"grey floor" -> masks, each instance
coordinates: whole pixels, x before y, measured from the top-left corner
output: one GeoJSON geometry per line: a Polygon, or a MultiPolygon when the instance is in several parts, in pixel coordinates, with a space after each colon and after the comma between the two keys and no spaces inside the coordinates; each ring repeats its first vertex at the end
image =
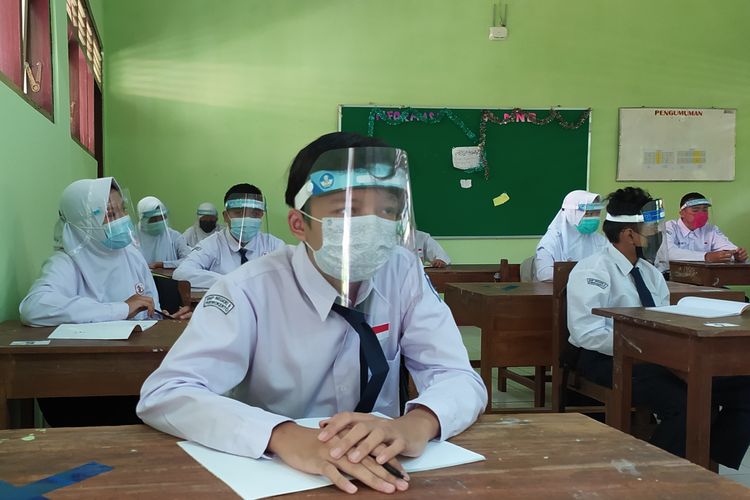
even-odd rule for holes
{"type": "MultiPolygon", "coordinates": [[[[501,392],[497,390],[497,375],[496,370],[493,374],[493,408],[524,408],[533,407],[533,393],[530,389],[512,381],[508,381],[507,392],[501,392]]],[[[468,352],[470,359],[480,359],[480,349],[481,329],[473,327],[460,327],[463,340],[468,352]]],[[[750,487],[750,451],[745,457],[739,470],[730,469],[723,466],[719,467],[719,474],[744,485],[750,487]]],[[[515,369],[518,373],[527,374],[533,374],[533,367],[515,369]]],[[[549,405],[551,390],[547,390],[547,401],[549,405]]]]}

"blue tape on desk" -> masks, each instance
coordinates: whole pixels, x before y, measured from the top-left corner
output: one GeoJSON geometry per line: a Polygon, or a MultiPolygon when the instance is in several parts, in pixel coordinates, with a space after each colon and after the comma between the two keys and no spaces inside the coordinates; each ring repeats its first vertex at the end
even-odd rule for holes
{"type": "Polygon", "coordinates": [[[508,285],[502,288],[503,291],[509,291],[520,287],[517,285],[508,285]]]}
{"type": "Polygon", "coordinates": [[[7,500],[19,500],[42,499],[44,494],[82,481],[113,469],[113,467],[93,462],[89,462],[78,467],[62,472],[23,486],[14,486],[9,483],[0,480],[0,498],[7,500]]]}

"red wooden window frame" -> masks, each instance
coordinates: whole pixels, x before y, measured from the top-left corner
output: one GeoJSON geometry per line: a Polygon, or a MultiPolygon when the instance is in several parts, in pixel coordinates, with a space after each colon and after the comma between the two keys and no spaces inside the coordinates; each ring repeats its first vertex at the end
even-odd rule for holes
{"type": "Polygon", "coordinates": [[[21,58],[21,5],[20,0],[0,0],[0,72],[10,85],[18,89],[22,88],[23,78],[21,58]]]}
{"type": "Polygon", "coordinates": [[[68,53],[70,84],[70,117],[71,135],[86,149],[96,156],[96,143],[94,89],[95,84],[94,76],[75,34],[75,29],[69,22],[68,29],[69,36],[68,45],[68,53]]]}
{"type": "Polygon", "coordinates": [[[49,118],[53,117],[53,99],[50,9],[49,0],[0,0],[0,79],[49,118]],[[23,25],[26,21],[25,30],[23,25]]]}

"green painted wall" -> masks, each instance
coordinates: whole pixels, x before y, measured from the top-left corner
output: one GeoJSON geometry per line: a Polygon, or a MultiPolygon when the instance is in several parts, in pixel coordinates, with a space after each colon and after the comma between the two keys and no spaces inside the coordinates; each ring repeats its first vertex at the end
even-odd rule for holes
{"type": "MultiPolygon", "coordinates": [[[[623,184],[615,183],[618,106],[738,107],[736,181],[729,183],[641,183],[655,195],[664,197],[673,217],[680,194],[699,189],[716,201],[715,221],[739,244],[750,245],[746,223],[749,149],[750,41],[745,21],[750,17],[750,1],[720,0],[709,5],[699,0],[633,0],[626,2],[595,0],[509,0],[509,39],[503,43],[487,41],[491,0],[226,0],[218,3],[202,0],[106,1],[106,169],[130,187],[135,197],[158,194],[172,209],[174,225],[181,229],[190,224],[195,204],[206,199],[219,202],[227,186],[244,180],[258,184],[268,194],[271,231],[289,241],[283,195],[286,168],[299,147],[337,126],[336,105],[346,103],[513,107],[593,107],[590,188],[603,194],[623,184]]],[[[515,262],[532,253],[536,240],[443,241],[456,262],[485,262],[507,257],[515,262]]]]}
{"type": "Polygon", "coordinates": [[[0,321],[17,318],[19,303],[38,274],[42,263],[52,252],[53,227],[57,217],[58,203],[61,192],[72,181],[80,178],[96,176],[96,161],[70,138],[65,0],[52,0],[53,31],[54,101],[55,121],[51,122],[4,84],[0,82],[0,169],[3,179],[0,184],[0,234],[4,235],[0,242],[0,273],[3,283],[0,289],[0,321]]]}

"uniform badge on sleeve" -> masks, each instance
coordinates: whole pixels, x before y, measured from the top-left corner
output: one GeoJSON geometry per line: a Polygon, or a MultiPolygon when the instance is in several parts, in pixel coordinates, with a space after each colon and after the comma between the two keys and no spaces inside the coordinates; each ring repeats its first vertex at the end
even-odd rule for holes
{"type": "Polygon", "coordinates": [[[203,307],[214,307],[218,309],[226,315],[234,308],[233,302],[227,298],[221,295],[215,294],[204,296],[203,301],[203,307]]]}
{"type": "Polygon", "coordinates": [[[144,295],[145,291],[145,287],[143,283],[141,282],[139,282],[135,284],[135,290],[136,294],[140,295],[144,295]]]}
{"type": "Polygon", "coordinates": [[[587,282],[589,285],[593,285],[598,287],[604,290],[605,289],[609,286],[609,284],[601,280],[592,278],[587,278],[587,282]]]}

